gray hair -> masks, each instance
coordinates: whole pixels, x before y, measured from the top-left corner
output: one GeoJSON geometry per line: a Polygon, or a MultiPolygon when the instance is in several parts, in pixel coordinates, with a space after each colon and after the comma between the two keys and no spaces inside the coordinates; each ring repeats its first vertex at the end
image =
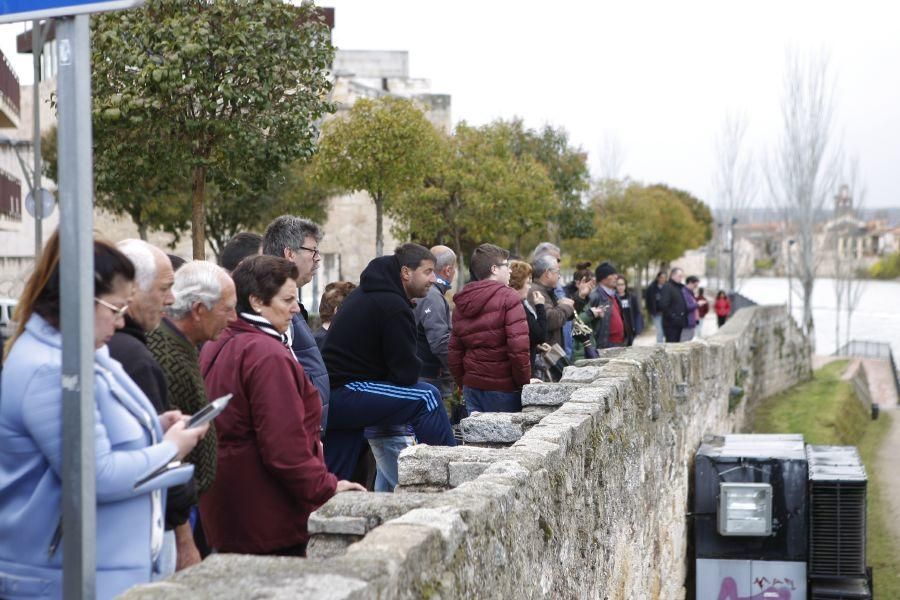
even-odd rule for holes
{"type": "Polygon", "coordinates": [[[542,242],[536,246],[532,254],[533,261],[542,256],[550,254],[556,254],[561,256],[561,251],[559,247],[554,244],[550,242],[542,242]]]}
{"type": "Polygon", "coordinates": [[[135,268],[135,283],[140,290],[144,291],[148,291],[152,286],[157,274],[157,262],[156,257],[153,252],[154,247],[145,241],[137,239],[126,239],[117,243],[116,247],[131,261],[135,268]]]}
{"type": "Polygon", "coordinates": [[[262,254],[280,257],[284,257],[284,249],[288,248],[296,252],[301,247],[307,237],[313,237],[317,243],[321,241],[324,234],[320,226],[311,220],[289,215],[282,215],[273,220],[267,227],[262,240],[262,254]]]}
{"type": "Polygon", "coordinates": [[[543,254],[534,259],[532,263],[533,273],[533,279],[538,279],[546,272],[558,266],[558,263],[556,258],[549,254],[543,254]]]}
{"type": "Polygon", "coordinates": [[[455,253],[452,249],[448,249],[439,254],[435,254],[435,271],[439,272],[448,266],[455,263],[457,258],[455,253]]]}
{"type": "Polygon", "coordinates": [[[222,277],[227,276],[227,272],[220,267],[208,261],[195,260],[186,263],[176,272],[174,284],[172,289],[175,299],[174,303],[165,309],[169,316],[176,320],[181,319],[188,315],[196,303],[200,302],[209,310],[221,300],[222,290],[222,277]]]}

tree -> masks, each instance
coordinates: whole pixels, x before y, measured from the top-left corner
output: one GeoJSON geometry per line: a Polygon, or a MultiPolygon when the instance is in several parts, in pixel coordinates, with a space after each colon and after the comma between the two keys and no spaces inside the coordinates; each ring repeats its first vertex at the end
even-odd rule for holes
{"type": "Polygon", "coordinates": [[[523,236],[541,227],[559,210],[552,183],[543,166],[528,154],[517,155],[513,137],[504,125],[496,123],[478,129],[461,122],[451,136],[442,136],[431,172],[425,177],[421,186],[398,196],[390,210],[396,220],[395,231],[398,235],[445,244],[454,248],[458,257],[460,274],[464,273],[464,258],[480,243],[488,241],[511,247],[516,254],[520,253],[523,236]]]}
{"type": "Polygon", "coordinates": [[[283,214],[296,214],[320,223],[327,217],[327,198],[333,194],[334,190],[320,185],[314,178],[311,166],[305,161],[299,160],[286,166],[281,173],[275,174],[267,189],[242,195],[222,194],[214,185],[208,190],[209,197],[213,199],[207,210],[207,238],[217,258],[227,242],[238,232],[249,230],[262,230],[275,218],[283,214]]]}
{"type": "Polygon", "coordinates": [[[180,196],[185,185],[190,191],[190,212],[194,258],[205,258],[207,187],[215,188],[223,198],[247,198],[263,192],[286,163],[312,155],[317,135],[316,122],[333,108],[326,98],[331,86],[326,74],[333,54],[329,33],[318,9],[307,1],[296,7],[278,0],[149,0],[141,9],[104,13],[93,18],[92,68],[95,171],[98,186],[108,186],[112,202],[126,198],[135,176],[159,182],[160,187],[172,182],[171,195],[180,196]]]}
{"type": "Polygon", "coordinates": [[[815,349],[815,328],[812,310],[812,294],[817,272],[818,258],[814,239],[816,225],[822,216],[825,202],[834,191],[841,164],[839,145],[834,143],[835,111],[833,79],[827,55],[803,57],[793,53],[787,57],[781,112],[783,131],[766,171],[767,183],[774,202],[781,211],[788,229],[796,232],[799,258],[796,271],[803,293],[803,329],[815,349]]]}
{"type": "Polygon", "coordinates": [[[511,151],[519,160],[529,155],[545,168],[558,201],[558,212],[550,218],[556,231],[547,232],[557,239],[586,238],[591,236],[591,215],[583,196],[590,189],[590,173],[587,162],[587,153],[580,148],[570,146],[567,132],[563,128],[546,125],[540,130],[526,129],[521,118],[515,118],[510,121],[497,120],[490,127],[496,135],[503,136],[511,146],[511,151]]]}
{"type": "Polygon", "coordinates": [[[700,228],[694,230],[698,233],[697,237],[689,248],[693,248],[701,246],[707,243],[712,238],[712,229],[713,219],[711,210],[705,203],[688,192],[662,184],[653,184],[649,189],[658,189],[668,193],[675,199],[683,204],[690,212],[696,225],[700,228]]]}
{"type": "Polygon", "coordinates": [[[383,216],[395,195],[419,187],[432,166],[438,144],[438,132],[421,111],[410,100],[388,96],[376,100],[362,99],[355,102],[345,117],[336,118],[325,124],[318,154],[315,159],[315,169],[320,182],[349,191],[366,191],[373,199],[376,209],[376,256],[383,255],[383,216]]]}
{"type": "MultiPolygon", "coordinates": [[[[140,238],[146,241],[149,230],[162,230],[173,234],[177,241],[183,231],[189,227],[190,215],[189,205],[182,200],[189,194],[190,186],[182,165],[166,159],[170,156],[163,152],[159,154],[159,160],[148,163],[147,156],[157,151],[159,137],[146,141],[138,138],[134,132],[126,131],[115,141],[100,141],[108,150],[95,158],[95,205],[118,216],[128,216],[135,223],[140,238]]],[[[57,179],[58,160],[57,147],[57,130],[55,126],[42,137],[44,174],[53,180],[57,179]]]]}
{"type": "MultiPolygon", "coordinates": [[[[719,221],[724,224],[731,224],[732,220],[743,214],[752,205],[758,190],[758,182],[752,154],[748,148],[745,139],[747,127],[746,115],[735,113],[727,113],[715,142],[716,167],[713,183],[719,221]]],[[[717,260],[717,285],[721,286],[721,260],[717,260]]],[[[717,234],[717,246],[721,248],[722,236],[717,234]]],[[[717,252],[717,259],[721,257],[721,252],[717,252]]]]}

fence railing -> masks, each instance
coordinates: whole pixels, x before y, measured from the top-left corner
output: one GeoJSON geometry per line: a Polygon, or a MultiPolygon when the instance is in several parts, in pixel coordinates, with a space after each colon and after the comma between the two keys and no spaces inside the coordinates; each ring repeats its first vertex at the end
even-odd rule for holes
{"type": "Polygon", "coordinates": [[[864,340],[852,340],[838,349],[834,354],[836,356],[842,356],[868,358],[883,359],[888,360],[892,370],[893,378],[898,397],[900,397],[900,377],[891,347],[889,343],[864,340]]]}

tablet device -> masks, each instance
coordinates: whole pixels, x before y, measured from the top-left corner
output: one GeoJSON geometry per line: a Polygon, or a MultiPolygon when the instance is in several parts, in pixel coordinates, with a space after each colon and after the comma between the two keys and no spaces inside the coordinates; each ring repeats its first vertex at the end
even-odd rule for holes
{"type": "Polygon", "coordinates": [[[193,415],[191,417],[186,426],[188,428],[200,427],[211,421],[219,415],[225,409],[233,395],[229,393],[211,402],[193,415]]]}

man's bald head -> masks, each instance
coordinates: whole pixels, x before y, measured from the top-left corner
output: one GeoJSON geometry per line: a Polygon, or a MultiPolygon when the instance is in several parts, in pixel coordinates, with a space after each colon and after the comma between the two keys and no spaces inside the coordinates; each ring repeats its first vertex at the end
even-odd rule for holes
{"type": "Polygon", "coordinates": [[[436,275],[445,281],[449,282],[454,278],[456,271],[456,253],[450,248],[443,245],[437,245],[429,249],[436,259],[435,270],[436,275]]]}

